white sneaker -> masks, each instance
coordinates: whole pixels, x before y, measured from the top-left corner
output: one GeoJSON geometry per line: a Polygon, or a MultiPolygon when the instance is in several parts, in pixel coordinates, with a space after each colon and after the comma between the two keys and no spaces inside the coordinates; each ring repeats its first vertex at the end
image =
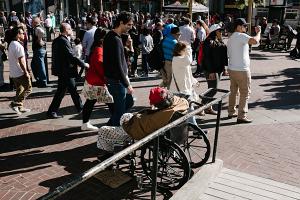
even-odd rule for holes
{"type": "Polygon", "coordinates": [[[193,60],[195,61],[192,61],[191,65],[193,66],[197,65],[197,61],[193,60]]]}
{"type": "Polygon", "coordinates": [[[99,128],[90,124],[90,122],[88,122],[83,124],[82,123],[81,130],[84,131],[98,131],[99,129],[99,128]]]}
{"type": "Polygon", "coordinates": [[[21,115],[22,114],[17,106],[12,106],[10,103],[9,107],[15,112],[19,115],[21,115]]]}
{"type": "Polygon", "coordinates": [[[32,112],[31,111],[31,109],[26,108],[22,108],[20,109],[19,107],[19,111],[22,113],[32,112]]]}

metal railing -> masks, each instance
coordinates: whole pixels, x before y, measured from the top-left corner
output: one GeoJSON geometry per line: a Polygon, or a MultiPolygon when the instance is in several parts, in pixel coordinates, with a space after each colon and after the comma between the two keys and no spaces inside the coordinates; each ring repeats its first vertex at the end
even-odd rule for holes
{"type": "MultiPolygon", "coordinates": [[[[79,175],[72,180],[56,188],[56,189],[41,197],[41,200],[51,200],[55,199],[80,184],[84,182],[98,173],[102,171],[111,165],[140,148],[154,139],[153,167],[151,180],[152,182],[151,199],[156,200],[157,182],[156,184],[157,176],[157,171],[159,140],[159,136],[163,135],[167,131],[185,121],[189,118],[206,109],[213,105],[218,103],[218,111],[215,132],[215,136],[213,149],[212,162],[215,162],[217,148],[220,120],[221,113],[222,101],[225,98],[229,95],[229,91],[220,89],[217,89],[217,92],[225,93],[221,97],[217,98],[207,98],[212,100],[209,103],[205,104],[174,121],[159,129],[149,135],[138,141],[121,151],[88,170],[79,175]]],[[[202,97],[209,92],[214,89],[210,89],[203,93],[202,97]]]]}

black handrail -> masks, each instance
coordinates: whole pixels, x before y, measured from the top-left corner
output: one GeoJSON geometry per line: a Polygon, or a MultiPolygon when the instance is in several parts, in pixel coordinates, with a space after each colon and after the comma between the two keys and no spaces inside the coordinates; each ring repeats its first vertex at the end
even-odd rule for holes
{"type": "MultiPolygon", "coordinates": [[[[211,98],[212,101],[204,105],[202,105],[198,108],[190,112],[174,121],[159,129],[147,136],[131,145],[95,166],[79,175],[72,180],[58,187],[53,191],[41,197],[41,200],[49,200],[55,199],[78,185],[87,180],[116,162],[153,140],[156,139],[155,144],[154,154],[158,152],[159,144],[158,137],[162,135],[167,131],[185,121],[191,117],[217,103],[219,104],[218,109],[218,116],[216,125],[220,125],[220,117],[222,101],[225,98],[229,95],[229,91],[220,89],[215,89],[220,92],[225,94],[218,98],[211,98]]],[[[154,167],[152,176],[153,186],[151,194],[151,199],[156,200],[156,194],[157,186],[156,182],[157,172],[157,155],[154,161],[154,167]]],[[[216,151],[217,141],[215,138],[214,147],[214,152],[216,151]]],[[[207,98],[203,95],[214,89],[209,89],[200,97],[207,98]]],[[[216,133],[220,132],[218,126],[216,129],[216,133]]],[[[213,155],[213,162],[215,159],[215,152],[213,155]]]]}

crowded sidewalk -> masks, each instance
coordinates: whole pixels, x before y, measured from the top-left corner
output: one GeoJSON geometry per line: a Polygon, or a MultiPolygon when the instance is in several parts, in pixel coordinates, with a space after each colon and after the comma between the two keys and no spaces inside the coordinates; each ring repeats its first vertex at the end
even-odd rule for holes
{"type": "MultiPolygon", "coordinates": [[[[46,88],[39,88],[33,87],[33,92],[27,99],[25,103],[26,107],[31,108],[31,112],[17,116],[8,106],[11,99],[14,95],[14,91],[9,90],[1,91],[0,98],[0,128],[0,156],[1,162],[0,169],[0,199],[36,199],[88,169],[97,164],[97,150],[96,146],[97,132],[80,131],[81,117],[73,108],[72,100],[68,94],[61,103],[61,109],[65,116],[60,119],[46,119],[46,113],[56,88],[56,78],[50,75],[50,85],[46,88]]],[[[254,48],[251,53],[252,91],[249,103],[249,116],[253,119],[253,123],[245,125],[236,125],[235,119],[227,119],[227,101],[224,101],[217,157],[223,161],[226,168],[270,179],[298,187],[300,187],[299,133],[300,127],[300,98],[299,94],[300,62],[296,60],[290,60],[285,52],[275,51],[261,51],[254,48]]],[[[121,199],[132,188],[127,184],[116,189],[111,189],[104,185],[96,179],[92,178],[74,189],[61,199],[106,199],[121,199]]],[[[148,78],[136,78],[131,81],[135,91],[134,95],[136,99],[133,111],[137,111],[149,105],[148,98],[149,89],[161,83],[156,74],[150,74],[148,78]]],[[[96,105],[91,118],[92,123],[99,127],[107,122],[109,115],[108,109],[104,104],[96,105]]],[[[212,138],[214,119],[206,115],[201,122],[201,127],[206,128],[211,132],[207,135],[212,138]]],[[[225,75],[219,86],[224,89],[229,89],[229,79],[225,75]]],[[[205,91],[207,86],[203,78],[198,78],[200,82],[199,92],[205,91]]],[[[8,66],[5,62],[5,80],[8,81],[8,66]]],[[[79,86],[80,91],[83,86],[79,86]]]]}

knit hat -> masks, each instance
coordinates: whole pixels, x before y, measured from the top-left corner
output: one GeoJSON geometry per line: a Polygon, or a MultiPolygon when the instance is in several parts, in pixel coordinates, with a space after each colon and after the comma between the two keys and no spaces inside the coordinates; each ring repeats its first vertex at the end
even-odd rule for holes
{"type": "Polygon", "coordinates": [[[120,120],[120,124],[121,126],[126,122],[130,120],[133,116],[133,114],[131,113],[125,113],[121,116],[120,120]]]}
{"type": "Polygon", "coordinates": [[[149,97],[150,105],[155,105],[160,103],[164,101],[168,96],[168,91],[165,89],[161,87],[154,87],[156,88],[152,88],[150,91],[149,97]]]}

